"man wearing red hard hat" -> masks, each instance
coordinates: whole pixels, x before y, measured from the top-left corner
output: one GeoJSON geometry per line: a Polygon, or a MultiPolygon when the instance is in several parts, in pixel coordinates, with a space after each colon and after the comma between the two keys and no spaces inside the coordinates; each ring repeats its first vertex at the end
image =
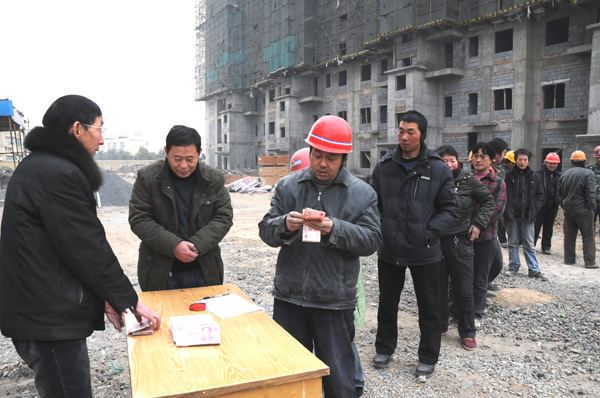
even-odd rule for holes
{"type": "Polygon", "coordinates": [[[536,243],[543,226],[543,232],[541,244],[542,254],[551,255],[551,242],[553,233],[553,229],[559,205],[558,196],[558,183],[561,173],[558,169],[560,162],[560,158],[557,153],[551,152],[546,156],[544,165],[536,172],[541,179],[545,194],[545,198],[544,203],[537,215],[534,227],[534,246],[536,243]]]}
{"type": "Polygon", "coordinates": [[[352,150],[352,132],[347,122],[340,117],[328,115],[317,119],[305,141],[310,145],[310,167],[289,175],[279,181],[268,212],[259,224],[259,233],[262,240],[271,247],[280,247],[273,290],[274,300],[273,319],[330,367],[330,375],[323,378],[324,397],[354,397],[356,393],[354,381],[354,358],[352,348],[354,333],[354,310],[356,302],[356,287],[360,266],[359,257],[373,254],[381,240],[380,225],[376,194],[370,186],[350,174],[344,166],[347,156],[352,150]],[[307,218],[302,211],[307,208],[326,214],[322,217],[307,218]],[[315,230],[320,233],[315,239],[315,230]]]}

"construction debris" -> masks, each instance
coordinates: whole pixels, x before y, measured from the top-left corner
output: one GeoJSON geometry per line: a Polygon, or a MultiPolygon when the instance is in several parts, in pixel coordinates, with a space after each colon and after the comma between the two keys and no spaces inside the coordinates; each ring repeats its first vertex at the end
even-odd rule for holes
{"type": "Polygon", "coordinates": [[[225,187],[229,192],[252,193],[264,193],[269,192],[273,189],[272,185],[267,185],[261,186],[264,182],[263,179],[247,176],[242,178],[229,184],[225,185],[225,187]]]}

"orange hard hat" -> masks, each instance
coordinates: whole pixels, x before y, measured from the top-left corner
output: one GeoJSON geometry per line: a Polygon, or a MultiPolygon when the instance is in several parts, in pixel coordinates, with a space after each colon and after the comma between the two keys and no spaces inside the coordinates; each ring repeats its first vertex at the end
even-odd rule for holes
{"type": "Polygon", "coordinates": [[[305,142],[311,146],[322,151],[332,153],[348,153],[352,152],[352,132],[349,124],[343,119],[337,116],[327,115],[318,119],[313,125],[305,142]]]}
{"type": "Polygon", "coordinates": [[[596,158],[600,158],[600,146],[597,146],[594,150],[593,156],[596,158]]]}
{"type": "Polygon", "coordinates": [[[300,171],[310,166],[310,148],[302,148],[294,153],[291,158],[290,163],[290,172],[293,173],[300,171]]]}
{"type": "Polygon", "coordinates": [[[586,160],[586,156],[584,152],[579,150],[577,150],[572,153],[570,160],[579,161],[584,161],[586,160]]]}
{"type": "Polygon", "coordinates": [[[548,153],[545,159],[545,162],[557,163],[561,163],[560,158],[557,153],[553,152],[549,152],[551,153],[548,153]]]}
{"type": "Polygon", "coordinates": [[[511,162],[516,164],[515,159],[514,151],[511,150],[511,151],[506,152],[505,157],[507,159],[511,162]]]}

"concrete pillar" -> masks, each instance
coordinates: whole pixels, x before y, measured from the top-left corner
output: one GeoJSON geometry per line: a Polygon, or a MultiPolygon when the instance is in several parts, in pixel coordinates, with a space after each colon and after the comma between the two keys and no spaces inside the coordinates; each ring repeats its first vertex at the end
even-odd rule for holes
{"type": "Polygon", "coordinates": [[[544,51],[544,46],[540,45],[539,38],[543,37],[543,24],[525,19],[524,21],[516,25],[513,31],[513,64],[514,68],[513,105],[513,128],[510,145],[511,149],[526,148],[532,152],[531,167],[535,169],[541,165],[541,124],[540,120],[541,110],[541,69],[544,51]]]}
{"type": "Polygon", "coordinates": [[[590,74],[590,82],[589,97],[588,114],[587,135],[597,134],[596,135],[600,134],[600,22],[586,27],[586,29],[594,31],[593,32],[590,74]]]}

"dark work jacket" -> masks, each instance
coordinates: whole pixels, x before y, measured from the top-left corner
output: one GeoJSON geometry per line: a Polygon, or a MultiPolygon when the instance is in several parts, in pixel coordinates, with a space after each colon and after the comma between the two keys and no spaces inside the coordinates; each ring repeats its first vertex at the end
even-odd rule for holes
{"type": "MultiPolygon", "coordinates": [[[[174,249],[183,239],[178,236],[179,225],[175,194],[168,161],[160,160],[138,171],[129,205],[129,221],[132,231],[141,239],[138,263],[138,277],[141,289],[145,291],[163,290],[167,288],[168,276],[174,261],[174,249]]],[[[224,186],[224,177],[221,172],[203,163],[199,162],[196,168],[190,211],[190,242],[194,244],[198,252],[198,260],[205,278],[209,285],[223,284],[224,271],[219,244],[233,224],[233,212],[229,193],[224,186]]]]}
{"type": "Polygon", "coordinates": [[[559,183],[559,197],[562,208],[566,211],[579,210],[586,209],[593,212],[596,207],[596,200],[595,196],[596,188],[594,171],[580,167],[574,166],[562,174],[559,183]]]}
{"type": "Polygon", "coordinates": [[[137,304],[137,295],[108,244],[103,227],[96,215],[94,192],[101,184],[102,176],[92,157],[82,144],[70,133],[37,127],[26,136],[25,145],[32,153],[25,158],[16,169],[9,183],[6,194],[0,243],[0,326],[4,335],[13,338],[31,340],[60,340],[86,338],[95,330],[104,330],[104,304],[107,300],[118,313],[137,304]]]}
{"type": "Polygon", "coordinates": [[[560,177],[562,173],[558,170],[552,171],[548,170],[546,166],[543,166],[536,172],[540,178],[545,194],[545,198],[543,206],[545,208],[557,208],[559,204],[558,195],[558,186],[560,177]]]}
{"type": "Polygon", "coordinates": [[[332,183],[320,193],[312,180],[311,168],[307,168],[284,178],[279,181],[269,211],[259,223],[259,236],[267,245],[274,247],[281,247],[277,260],[273,294],[275,298],[300,306],[317,308],[338,310],[355,308],[356,300],[356,287],[360,266],[359,257],[373,254],[381,240],[376,194],[368,184],[350,174],[346,168],[342,168],[332,183]],[[286,216],[291,211],[301,212],[307,207],[324,211],[333,221],[333,229],[330,235],[322,235],[320,242],[302,242],[302,230],[286,233],[286,216]]]}
{"type": "Polygon", "coordinates": [[[454,179],[455,189],[459,197],[460,203],[460,209],[458,221],[455,224],[444,236],[463,235],[467,233],[471,225],[475,225],[483,232],[487,226],[494,211],[495,207],[495,203],[494,198],[486,186],[469,171],[462,169],[454,179]]]}
{"type": "Polygon", "coordinates": [[[530,223],[535,222],[538,213],[543,205],[545,197],[544,190],[540,177],[528,167],[522,171],[516,166],[507,173],[505,179],[507,198],[506,208],[504,214],[505,219],[510,220],[515,220],[515,210],[519,205],[521,212],[521,218],[525,219],[530,223]]]}
{"type": "Polygon", "coordinates": [[[414,266],[434,264],[442,260],[440,240],[457,223],[460,207],[459,198],[455,191],[452,174],[439,155],[422,144],[416,167],[409,172],[402,163],[401,147],[387,154],[375,168],[372,175],[371,184],[378,196],[378,208],[381,219],[383,244],[378,251],[378,255],[381,260],[401,266],[414,266]]]}

